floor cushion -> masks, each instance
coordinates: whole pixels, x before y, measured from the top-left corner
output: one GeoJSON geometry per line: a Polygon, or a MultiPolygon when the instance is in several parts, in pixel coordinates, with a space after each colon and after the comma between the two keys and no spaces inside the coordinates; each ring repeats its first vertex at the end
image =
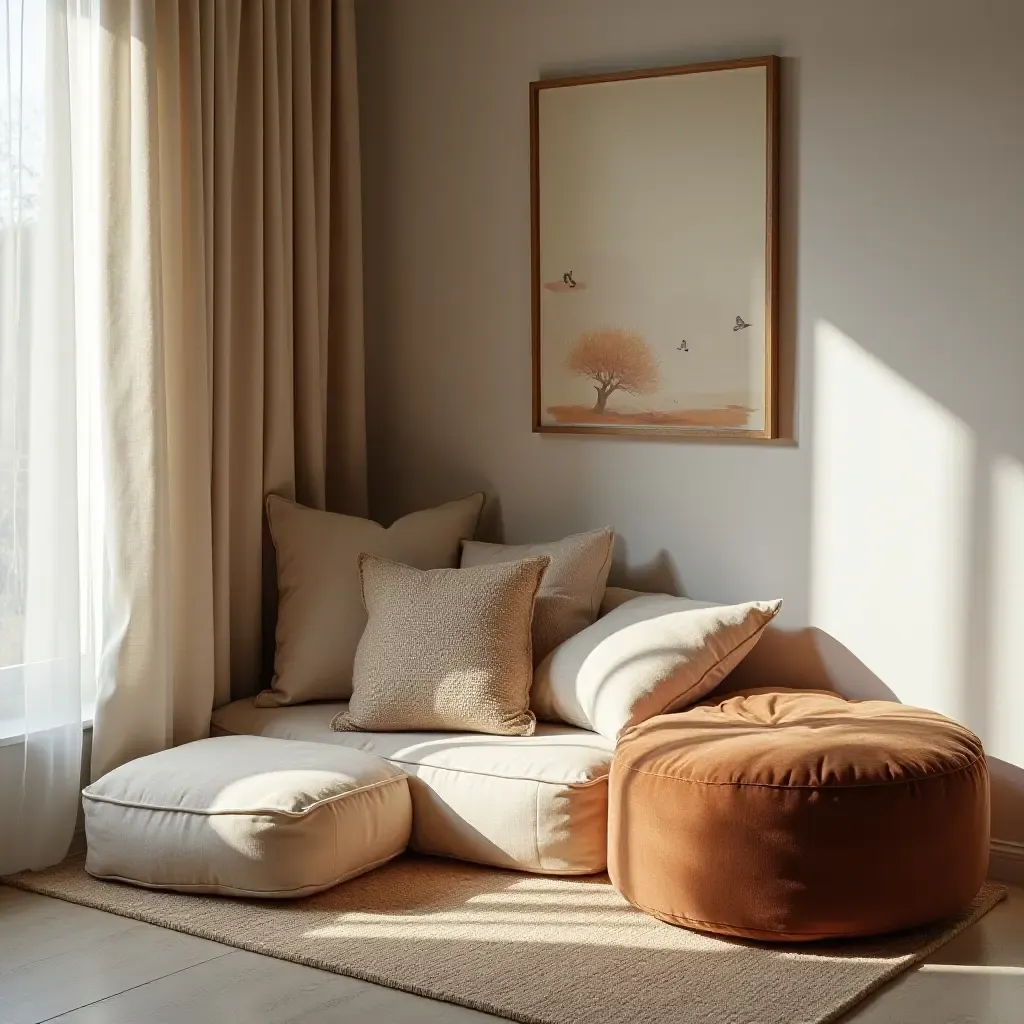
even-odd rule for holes
{"type": "Polygon", "coordinates": [[[411,804],[405,773],[389,762],[355,750],[249,736],[209,738],[157,753],[124,764],[85,789],[83,797],[87,843],[86,869],[95,876],[149,887],[238,896],[285,898],[312,894],[368,871],[400,854],[407,846],[411,828],[411,804]]]}
{"type": "Polygon", "coordinates": [[[987,875],[989,840],[989,780],[981,743],[968,729],[934,712],[883,701],[849,702],[831,693],[744,693],[678,714],[656,717],[628,731],[619,742],[610,776],[609,873],[618,891],[638,907],[665,921],[707,931],[767,941],[801,941],[869,935],[913,927],[963,912],[987,875]]]}
{"type": "Polygon", "coordinates": [[[613,751],[612,743],[596,734],[565,725],[539,724],[533,736],[498,736],[457,732],[443,733],[331,732],[330,720],[348,706],[344,703],[321,703],[269,709],[255,707],[251,698],[224,706],[214,713],[212,728],[215,735],[246,734],[316,742],[363,751],[386,759],[407,773],[414,809],[411,848],[421,852],[536,873],[589,874],[605,870],[607,849],[607,778],[613,751]]]}

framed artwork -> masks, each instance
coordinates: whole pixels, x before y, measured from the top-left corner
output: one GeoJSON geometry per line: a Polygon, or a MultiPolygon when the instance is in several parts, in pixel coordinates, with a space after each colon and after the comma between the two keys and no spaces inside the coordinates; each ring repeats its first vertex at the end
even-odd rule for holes
{"type": "Polygon", "coordinates": [[[778,436],[777,346],[778,57],[769,57],[531,83],[532,256],[533,262],[533,414],[535,431],[708,438],[768,439],[778,436]]]}

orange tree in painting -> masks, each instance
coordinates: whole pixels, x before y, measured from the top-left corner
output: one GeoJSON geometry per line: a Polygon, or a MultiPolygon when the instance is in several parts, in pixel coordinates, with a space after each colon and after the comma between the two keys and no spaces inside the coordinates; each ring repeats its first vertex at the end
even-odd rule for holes
{"type": "Polygon", "coordinates": [[[597,393],[593,412],[604,413],[609,396],[618,390],[634,395],[646,395],[657,390],[659,383],[659,367],[653,352],[640,334],[619,328],[586,331],[572,344],[567,361],[567,368],[573,373],[590,378],[597,393]]]}

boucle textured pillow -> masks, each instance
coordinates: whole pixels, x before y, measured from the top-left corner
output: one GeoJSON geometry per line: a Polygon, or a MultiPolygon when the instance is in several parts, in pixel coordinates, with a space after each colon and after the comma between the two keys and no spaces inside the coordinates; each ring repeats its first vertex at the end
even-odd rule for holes
{"type": "Polygon", "coordinates": [[[534,663],[538,664],[550,651],[594,622],[598,615],[611,563],[614,533],[610,527],[570,536],[555,542],[516,546],[467,541],[462,544],[461,567],[466,567],[547,556],[551,561],[538,593],[534,614],[533,631],[534,663]]]}
{"type": "Polygon", "coordinates": [[[679,711],[706,696],[752,649],[781,606],[781,600],[725,606],[662,595],[651,595],[626,601],[552,652],[536,670],[530,705],[539,719],[563,722],[592,730],[615,742],[625,729],[665,712],[679,711]]]}
{"type": "Polygon", "coordinates": [[[351,695],[353,660],[367,618],[360,594],[358,559],[361,552],[369,552],[423,569],[457,566],[460,542],[474,535],[484,499],[479,493],[405,516],[386,528],[370,520],[308,508],[273,494],[267,498],[268,519],[276,553],[279,596],[273,686],[256,697],[257,707],[272,707],[318,700],[345,700],[351,695]]]}
{"type": "Polygon", "coordinates": [[[423,571],[363,553],[358,560],[368,621],[355,657],[352,697],[347,711],[335,716],[331,728],[337,731],[463,731],[505,735],[532,735],[537,720],[528,707],[532,673],[531,625],[536,594],[549,559],[545,557],[471,568],[423,571]]]}

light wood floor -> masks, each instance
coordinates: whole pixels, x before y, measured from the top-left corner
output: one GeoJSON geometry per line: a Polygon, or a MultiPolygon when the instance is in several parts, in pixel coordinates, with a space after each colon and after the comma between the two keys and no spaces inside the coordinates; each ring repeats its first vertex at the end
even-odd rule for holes
{"type": "MultiPolygon", "coordinates": [[[[263,956],[60,901],[0,886],[0,1024],[34,1024],[45,1021],[79,1024],[313,1024],[371,1021],[375,1024],[480,1024],[498,1019],[488,1015],[263,956]]],[[[965,933],[856,1009],[843,1024],[1022,1024],[1024,1020],[1024,890],[1015,889],[1009,899],[965,933]]]]}

